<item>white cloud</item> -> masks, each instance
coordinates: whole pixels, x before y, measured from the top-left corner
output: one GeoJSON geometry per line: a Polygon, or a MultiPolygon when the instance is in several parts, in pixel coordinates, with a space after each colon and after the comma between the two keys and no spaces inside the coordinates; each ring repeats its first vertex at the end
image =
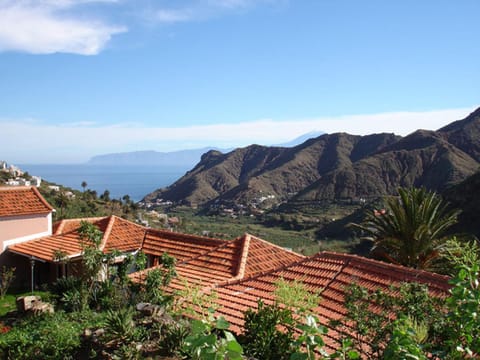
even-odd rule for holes
{"type": "Polygon", "coordinates": [[[254,1],[250,0],[209,0],[208,3],[214,6],[222,7],[231,9],[234,8],[241,8],[245,7],[254,3],[254,1]]]}
{"type": "Polygon", "coordinates": [[[154,18],[157,21],[161,23],[170,23],[183,22],[188,21],[192,19],[192,11],[189,9],[175,10],[161,9],[156,11],[154,18]]]}
{"type": "Polygon", "coordinates": [[[252,8],[261,4],[268,4],[272,5],[285,3],[286,0],[199,0],[197,1],[187,1],[183,6],[167,8],[164,7],[160,8],[153,12],[153,16],[148,12],[147,18],[156,22],[167,24],[180,22],[204,20],[220,16],[224,14],[233,12],[237,10],[243,10],[252,8]]]}
{"type": "Polygon", "coordinates": [[[329,133],[340,132],[363,135],[372,133],[391,132],[401,135],[405,135],[419,128],[435,130],[455,120],[462,119],[474,109],[464,108],[422,112],[401,112],[364,115],[356,115],[326,118],[281,121],[263,120],[233,124],[217,124],[182,127],[155,127],[127,124],[119,124],[104,126],[96,126],[88,122],[82,123],[62,124],[61,126],[47,125],[38,121],[26,120],[0,120],[2,135],[1,153],[4,160],[20,163],[67,163],[87,161],[91,156],[106,153],[145,150],[170,151],[191,148],[198,148],[206,146],[214,146],[225,148],[249,145],[253,143],[262,144],[283,143],[315,129],[329,133]]]}
{"type": "Polygon", "coordinates": [[[273,4],[271,5],[277,4],[282,5],[289,1],[287,0],[207,0],[207,3],[213,6],[227,8],[231,9],[238,8],[244,8],[254,6],[261,4],[273,4]]]}
{"type": "Polygon", "coordinates": [[[22,1],[0,0],[0,51],[21,51],[36,54],[48,54],[60,52],[84,55],[94,55],[100,52],[113,35],[127,31],[124,26],[111,26],[97,20],[81,18],[77,19],[71,15],[66,15],[64,11],[78,5],[90,2],[116,2],[112,0],[52,0],[34,1],[28,0],[22,1]]]}
{"type": "Polygon", "coordinates": [[[17,3],[21,2],[25,4],[25,3],[30,5],[35,4],[40,5],[44,5],[57,8],[66,8],[84,4],[97,3],[116,3],[120,0],[37,0],[33,3],[32,0],[18,0],[17,3]]]}

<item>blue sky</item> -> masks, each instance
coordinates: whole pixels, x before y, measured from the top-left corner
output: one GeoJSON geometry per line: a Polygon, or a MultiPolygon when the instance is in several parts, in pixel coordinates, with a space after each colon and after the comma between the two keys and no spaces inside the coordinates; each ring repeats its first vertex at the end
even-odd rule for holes
{"type": "Polygon", "coordinates": [[[399,1],[369,0],[57,0],[0,0],[0,159],[19,163],[80,163],[97,154],[141,150],[167,151],[207,146],[232,147],[255,143],[266,144],[281,143],[313,130],[362,134],[386,131],[404,135],[418,128],[435,129],[465,116],[480,104],[480,28],[478,24],[480,0],[405,0],[399,1]]]}

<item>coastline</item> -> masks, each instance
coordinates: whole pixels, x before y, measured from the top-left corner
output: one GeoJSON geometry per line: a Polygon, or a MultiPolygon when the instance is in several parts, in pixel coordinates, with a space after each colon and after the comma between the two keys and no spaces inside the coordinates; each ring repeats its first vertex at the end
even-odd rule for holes
{"type": "Polygon", "coordinates": [[[82,191],[81,182],[86,180],[88,189],[95,190],[99,195],[108,189],[111,198],[120,198],[128,194],[133,201],[140,201],[144,196],[157,189],[163,187],[168,186],[184,174],[188,169],[177,167],[161,167],[141,165],[135,166],[130,165],[126,166],[108,165],[72,164],[18,164],[18,167],[32,175],[40,176],[44,180],[82,191]]]}

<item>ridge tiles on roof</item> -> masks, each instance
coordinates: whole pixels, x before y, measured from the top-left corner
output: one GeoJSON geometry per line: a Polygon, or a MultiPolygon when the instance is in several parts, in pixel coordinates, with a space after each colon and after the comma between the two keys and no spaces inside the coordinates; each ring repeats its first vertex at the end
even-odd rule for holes
{"type": "Polygon", "coordinates": [[[134,251],[141,248],[145,236],[146,228],[142,226],[116,216],[113,216],[105,232],[102,250],[105,252],[111,251],[115,249],[123,252],[128,251],[134,251]]]}
{"type": "Polygon", "coordinates": [[[257,237],[247,234],[245,234],[249,237],[248,252],[244,251],[244,255],[248,257],[245,264],[245,276],[255,275],[254,274],[279,268],[283,266],[289,265],[306,257],[305,256],[266,241],[257,237]]]}
{"type": "Polygon", "coordinates": [[[265,270],[270,271],[283,266],[289,265],[293,262],[303,258],[303,256],[264,241],[249,234],[246,234],[231,241],[226,241],[219,246],[182,261],[176,266],[203,266],[205,271],[223,271],[225,275],[225,281],[231,281],[238,280],[265,270]]]}

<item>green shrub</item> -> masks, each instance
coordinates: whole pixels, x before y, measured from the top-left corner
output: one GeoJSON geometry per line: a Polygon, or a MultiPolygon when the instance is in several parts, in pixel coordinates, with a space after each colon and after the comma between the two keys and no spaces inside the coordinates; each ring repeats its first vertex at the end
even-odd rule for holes
{"type": "Polygon", "coordinates": [[[442,300],[430,296],[429,289],[425,284],[413,283],[404,283],[399,286],[392,286],[388,292],[380,290],[370,291],[356,284],[352,284],[345,289],[345,305],[347,312],[342,321],[336,321],[331,324],[338,327],[341,331],[346,332],[345,324],[354,329],[352,340],[353,348],[364,353],[365,358],[377,359],[382,357],[386,344],[391,338],[396,325],[391,317],[392,313],[398,318],[405,317],[425,327],[424,333],[428,340],[424,347],[427,349],[441,340],[441,335],[445,322],[443,315],[444,306],[442,300]],[[371,346],[367,351],[362,344],[366,339],[371,346]],[[378,305],[378,311],[371,311],[372,304],[378,305]]]}
{"type": "Polygon", "coordinates": [[[228,331],[229,323],[222,317],[215,319],[211,313],[208,319],[196,320],[192,320],[191,325],[191,332],[185,339],[182,345],[182,352],[189,358],[193,360],[203,360],[207,359],[216,360],[241,360],[243,352],[242,346],[237,341],[233,334],[228,331]]]}
{"type": "Polygon", "coordinates": [[[322,336],[327,333],[327,328],[321,325],[318,318],[312,315],[307,315],[304,324],[301,323],[297,324],[297,329],[301,330],[301,334],[297,337],[293,343],[294,351],[290,357],[290,360],[315,360],[317,357],[317,352],[320,352],[323,356],[327,356],[327,353],[321,348],[325,345],[322,336]]]}
{"type": "Polygon", "coordinates": [[[391,338],[384,351],[383,356],[384,359],[410,359],[427,360],[427,357],[419,344],[420,340],[416,328],[419,328],[418,324],[412,319],[401,317],[394,322],[394,324],[391,338]]]}
{"type": "Polygon", "coordinates": [[[51,285],[50,289],[51,293],[59,298],[61,298],[65,292],[72,290],[77,289],[81,286],[81,281],[79,278],[73,277],[63,277],[58,279],[57,280],[57,281],[51,285]]]}
{"type": "Polygon", "coordinates": [[[270,305],[266,305],[259,299],[257,310],[249,309],[244,314],[245,324],[245,328],[244,335],[239,338],[240,342],[244,348],[246,354],[255,358],[267,360],[277,360],[288,359],[290,355],[293,351],[292,344],[294,340],[293,333],[293,328],[294,321],[292,311],[288,309],[282,308],[277,304],[270,305]],[[278,329],[281,324],[283,329],[278,329]]]}
{"type": "Polygon", "coordinates": [[[119,340],[123,341],[128,340],[132,340],[134,334],[135,326],[133,319],[134,310],[129,307],[117,310],[111,310],[107,311],[105,321],[105,329],[108,337],[114,340],[119,340]]]}
{"type": "Polygon", "coordinates": [[[165,354],[170,355],[177,354],[183,345],[185,340],[190,332],[190,328],[189,324],[183,321],[179,321],[164,327],[161,332],[161,339],[159,345],[162,350],[165,354]]]}
{"type": "Polygon", "coordinates": [[[15,278],[15,272],[16,268],[14,267],[9,267],[3,266],[1,270],[0,271],[0,298],[3,298],[7,292],[10,287],[11,284],[15,278]]]}
{"type": "Polygon", "coordinates": [[[176,275],[175,264],[177,260],[166,253],[161,255],[161,266],[149,271],[148,272],[145,279],[144,294],[144,301],[162,305],[172,304],[173,297],[164,293],[163,288],[169,285],[171,281],[176,275]]]}
{"type": "Polygon", "coordinates": [[[446,318],[444,349],[453,359],[462,358],[475,358],[479,356],[480,352],[480,284],[479,280],[480,276],[480,247],[477,242],[461,243],[454,239],[454,241],[458,251],[451,251],[448,255],[450,260],[454,265],[456,274],[451,280],[450,296],[446,300],[446,304],[448,311],[446,318]]]}
{"type": "Polygon", "coordinates": [[[76,316],[74,317],[62,312],[58,312],[54,314],[47,314],[36,317],[27,318],[16,324],[12,328],[9,332],[0,335],[0,354],[3,359],[65,359],[74,358],[75,354],[81,347],[81,334],[86,324],[76,316]]]}

